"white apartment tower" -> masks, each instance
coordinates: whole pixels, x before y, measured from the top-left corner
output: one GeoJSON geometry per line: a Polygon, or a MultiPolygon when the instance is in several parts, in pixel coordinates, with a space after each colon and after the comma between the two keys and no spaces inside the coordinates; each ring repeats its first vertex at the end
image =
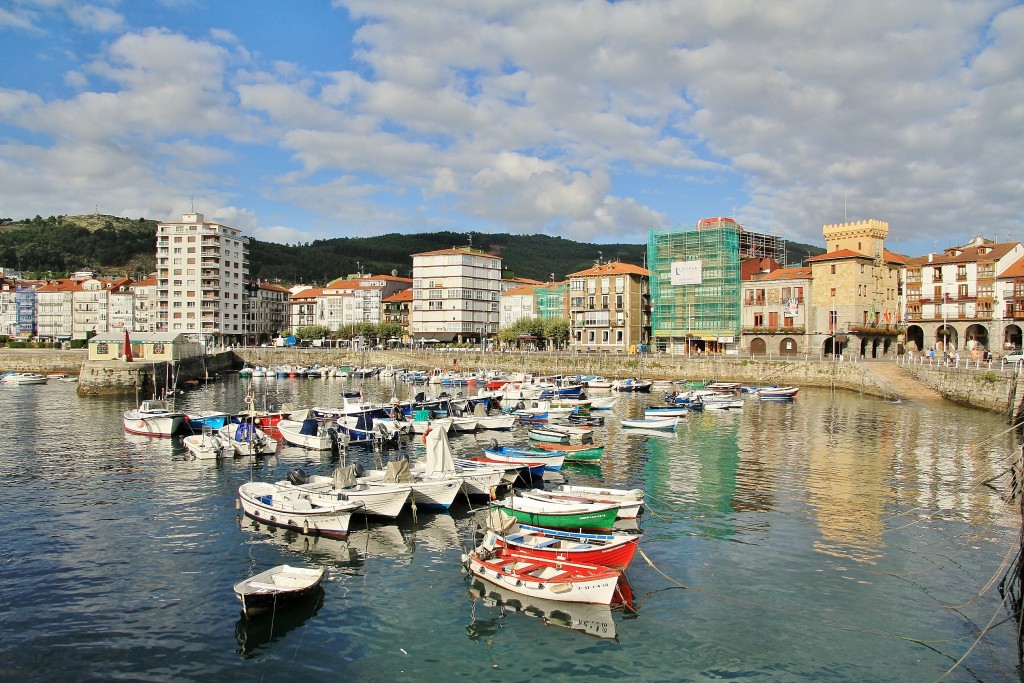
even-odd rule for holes
{"type": "Polygon", "coordinates": [[[179,221],[157,224],[157,279],[155,309],[152,313],[156,332],[183,333],[206,344],[215,346],[242,342],[246,327],[245,314],[246,291],[245,284],[248,274],[248,238],[237,229],[204,220],[202,213],[184,213],[179,221]]]}
{"type": "Polygon", "coordinates": [[[496,333],[498,327],[502,264],[501,258],[468,248],[454,248],[413,254],[413,302],[410,317],[410,341],[466,342],[471,341],[478,342],[484,337],[496,333]]]}

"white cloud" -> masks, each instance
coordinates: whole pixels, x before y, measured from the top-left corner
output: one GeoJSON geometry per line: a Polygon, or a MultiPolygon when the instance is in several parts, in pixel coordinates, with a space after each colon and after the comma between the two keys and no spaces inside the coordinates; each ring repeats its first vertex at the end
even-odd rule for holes
{"type": "Polygon", "coordinates": [[[71,4],[67,9],[69,19],[78,27],[82,29],[103,32],[113,32],[124,28],[124,16],[109,8],[86,4],[87,5],[71,4]]]}

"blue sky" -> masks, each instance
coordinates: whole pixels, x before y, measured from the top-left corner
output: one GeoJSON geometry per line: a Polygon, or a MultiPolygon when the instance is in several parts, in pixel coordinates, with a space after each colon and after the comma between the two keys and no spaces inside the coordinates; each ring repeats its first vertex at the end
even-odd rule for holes
{"type": "Polygon", "coordinates": [[[691,225],[703,217],[732,216],[750,229],[820,246],[822,225],[871,218],[890,222],[889,249],[914,256],[966,242],[977,235],[1003,240],[1024,238],[1024,8],[1015,3],[932,0],[851,3],[822,0],[622,2],[539,0],[303,0],[299,2],[174,0],[142,2],[47,0],[8,0],[0,4],[0,177],[0,217],[92,213],[168,220],[191,208],[263,240],[292,243],[321,238],[439,230],[552,234],[583,241],[644,243],[650,227],[691,225]]]}

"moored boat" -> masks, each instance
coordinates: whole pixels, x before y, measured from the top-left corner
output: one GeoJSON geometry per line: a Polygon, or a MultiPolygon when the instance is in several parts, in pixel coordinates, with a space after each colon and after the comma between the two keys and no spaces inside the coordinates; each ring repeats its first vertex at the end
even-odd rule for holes
{"type": "Polygon", "coordinates": [[[0,376],[0,382],[17,385],[24,385],[47,384],[47,376],[38,373],[18,372],[9,372],[0,376]]]}
{"type": "Polygon", "coordinates": [[[269,525],[292,529],[300,532],[342,538],[347,536],[351,516],[361,505],[353,501],[338,501],[328,504],[319,504],[311,501],[308,493],[264,482],[250,482],[240,485],[238,492],[239,505],[247,516],[269,525]]]}
{"type": "Polygon", "coordinates": [[[759,389],[754,392],[758,398],[770,400],[792,400],[797,394],[800,388],[789,386],[785,387],[779,387],[763,388],[759,389]]]}
{"type": "Polygon", "coordinates": [[[677,415],[664,417],[637,419],[622,418],[621,425],[626,428],[669,430],[675,429],[680,419],[677,415]]]}
{"type": "Polygon", "coordinates": [[[558,471],[565,461],[565,456],[562,452],[550,451],[543,452],[526,449],[521,449],[505,446],[499,446],[493,442],[489,447],[484,449],[485,457],[491,460],[520,465],[542,462],[547,470],[558,471]]]}
{"type": "Polygon", "coordinates": [[[604,604],[610,604],[615,597],[620,571],[603,567],[532,557],[504,548],[493,550],[477,550],[462,556],[464,567],[476,577],[515,592],[556,601],[604,604]]]}
{"type": "Polygon", "coordinates": [[[565,457],[565,462],[593,462],[601,460],[604,448],[603,445],[598,446],[590,444],[572,444],[539,442],[531,445],[531,449],[537,451],[562,453],[565,457]]]}
{"type": "Polygon", "coordinates": [[[166,438],[171,438],[184,422],[185,417],[183,413],[170,410],[167,401],[154,399],[141,402],[138,408],[128,410],[124,412],[122,418],[124,430],[129,433],[147,436],[166,438]]]}
{"type": "Polygon", "coordinates": [[[637,517],[643,509],[643,500],[645,493],[642,489],[620,489],[603,487],[560,484],[554,490],[545,492],[547,495],[567,497],[601,503],[616,503],[620,505],[618,519],[632,519],[637,517]]]}
{"type": "Polygon", "coordinates": [[[286,564],[272,568],[235,584],[233,589],[242,606],[243,615],[249,617],[291,606],[319,592],[325,569],[321,568],[309,568],[293,567],[286,564]]]}
{"type": "Polygon", "coordinates": [[[549,528],[580,530],[588,529],[607,530],[612,528],[618,513],[618,504],[611,504],[586,502],[570,503],[551,500],[543,500],[535,497],[519,495],[513,495],[505,499],[491,503],[492,507],[499,508],[505,513],[514,517],[522,523],[549,528]]]}
{"type": "Polygon", "coordinates": [[[540,527],[514,522],[509,525],[503,520],[490,520],[497,512],[491,509],[488,521],[489,527],[479,547],[489,549],[507,547],[524,555],[553,560],[563,560],[623,570],[627,568],[635,556],[641,535],[637,533],[625,534],[603,534],[575,532],[540,527]]]}

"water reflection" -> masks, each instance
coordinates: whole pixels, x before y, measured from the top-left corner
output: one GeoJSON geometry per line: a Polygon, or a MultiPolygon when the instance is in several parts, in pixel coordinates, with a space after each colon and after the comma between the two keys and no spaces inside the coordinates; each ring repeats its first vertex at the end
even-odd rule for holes
{"type": "Polygon", "coordinates": [[[235,636],[238,646],[237,652],[247,658],[257,657],[265,651],[269,650],[272,644],[282,639],[289,633],[302,626],[316,615],[324,605],[325,593],[322,587],[308,598],[287,608],[248,618],[242,615],[235,624],[235,636]]]}

